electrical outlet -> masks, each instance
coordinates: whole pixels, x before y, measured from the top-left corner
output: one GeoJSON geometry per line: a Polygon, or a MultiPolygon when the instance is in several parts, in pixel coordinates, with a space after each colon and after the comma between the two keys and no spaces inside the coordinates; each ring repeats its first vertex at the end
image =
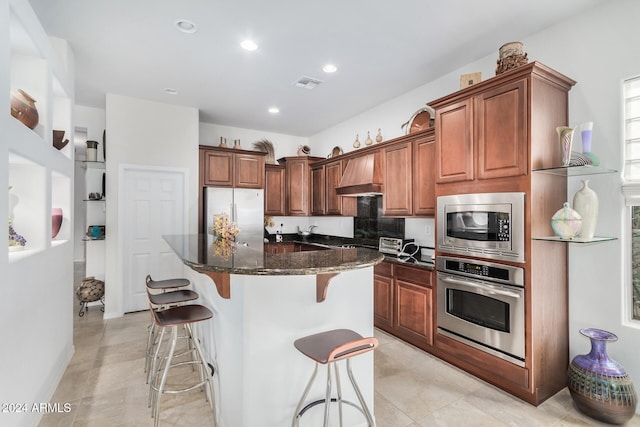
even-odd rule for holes
{"type": "Polygon", "coordinates": [[[430,225],[426,225],[425,228],[425,232],[426,236],[431,236],[432,234],[432,226],[430,225]]]}

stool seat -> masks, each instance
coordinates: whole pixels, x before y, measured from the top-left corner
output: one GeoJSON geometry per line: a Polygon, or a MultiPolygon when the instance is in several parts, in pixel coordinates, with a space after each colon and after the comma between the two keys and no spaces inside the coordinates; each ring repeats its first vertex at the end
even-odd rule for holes
{"type": "Polygon", "coordinates": [[[149,301],[154,305],[171,305],[195,300],[199,298],[199,294],[197,292],[190,290],[176,290],[176,291],[154,294],[149,293],[148,296],[149,301]]]}
{"type": "Polygon", "coordinates": [[[213,313],[206,306],[195,304],[187,305],[169,308],[169,309],[157,311],[152,311],[156,324],[161,327],[178,326],[203,321],[213,317],[213,313]]]}
{"type": "Polygon", "coordinates": [[[163,290],[179,288],[186,287],[190,285],[190,280],[183,278],[178,278],[162,280],[157,281],[152,279],[150,275],[147,275],[146,280],[146,285],[149,289],[158,290],[163,290]]]}
{"type": "Polygon", "coordinates": [[[325,404],[323,426],[328,427],[330,407],[331,403],[338,403],[340,426],[342,426],[342,404],[347,404],[359,410],[366,419],[369,427],[375,427],[375,421],[356,382],[351,369],[351,358],[360,354],[374,350],[379,344],[375,337],[366,338],[354,331],[347,329],[336,329],[311,335],[297,339],[294,343],[295,348],[303,354],[316,362],[315,369],[296,408],[292,422],[292,427],[297,427],[301,418],[306,411],[319,404],[325,404]],[[315,400],[303,407],[304,403],[316,376],[319,365],[327,365],[326,391],[324,399],[315,400]],[[361,406],[343,399],[340,383],[339,371],[336,363],[345,359],[348,376],[361,406]],[[331,398],[333,381],[331,376],[332,366],[337,386],[337,398],[331,398]]]}
{"type": "Polygon", "coordinates": [[[325,364],[333,362],[371,350],[377,346],[377,340],[374,338],[364,338],[359,334],[351,330],[345,329],[337,329],[304,337],[299,339],[294,342],[294,346],[301,352],[318,363],[325,364]]]}

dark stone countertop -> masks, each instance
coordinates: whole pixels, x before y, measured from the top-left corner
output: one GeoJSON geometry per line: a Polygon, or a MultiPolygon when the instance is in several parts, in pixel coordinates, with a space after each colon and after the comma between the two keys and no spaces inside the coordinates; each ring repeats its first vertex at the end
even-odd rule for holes
{"type": "Polygon", "coordinates": [[[178,256],[182,259],[183,263],[200,272],[215,272],[248,275],[312,275],[326,273],[334,273],[373,266],[385,260],[383,254],[375,250],[364,248],[332,249],[321,249],[317,251],[308,251],[277,254],[265,253],[262,243],[256,247],[242,246],[235,247],[232,253],[227,256],[216,255],[210,236],[202,235],[169,235],[163,237],[178,256]]]}

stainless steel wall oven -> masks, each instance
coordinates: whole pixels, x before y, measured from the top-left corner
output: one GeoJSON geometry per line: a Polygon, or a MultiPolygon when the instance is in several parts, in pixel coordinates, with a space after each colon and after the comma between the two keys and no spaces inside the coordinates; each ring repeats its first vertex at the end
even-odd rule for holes
{"type": "Polygon", "coordinates": [[[437,282],[437,312],[438,332],[452,338],[520,366],[524,366],[525,356],[525,309],[524,270],[518,267],[468,259],[441,256],[436,258],[437,282]]]}

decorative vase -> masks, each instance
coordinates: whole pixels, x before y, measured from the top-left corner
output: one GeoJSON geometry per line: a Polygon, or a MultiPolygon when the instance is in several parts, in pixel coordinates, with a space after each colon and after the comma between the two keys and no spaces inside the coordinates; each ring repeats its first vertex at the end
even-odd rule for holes
{"type": "Polygon", "coordinates": [[[589,180],[582,180],[583,188],[575,193],[573,201],[573,208],[582,218],[582,226],[579,233],[579,237],[587,239],[593,238],[598,217],[599,203],[597,194],[588,186],[589,180]]]}
{"type": "Polygon", "coordinates": [[[359,139],[359,135],[356,135],[356,138],[353,144],[353,147],[357,149],[358,148],[359,148],[361,144],[360,143],[358,137],[359,139]]]}
{"type": "Polygon", "coordinates": [[[623,424],[634,416],[637,403],[637,395],[632,382],[624,367],[609,357],[606,352],[606,343],[617,341],[618,337],[612,333],[598,329],[588,328],[579,332],[591,340],[591,350],[588,354],[576,356],[570,363],[568,371],[568,388],[572,398],[579,410],[595,419],[614,424],[623,424]]]}
{"type": "Polygon", "coordinates": [[[382,142],[383,138],[382,133],[381,135],[381,130],[379,127],[378,132],[378,133],[375,139],[376,141],[376,143],[378,143],[382,142]]]}
{"type": "Polygon", "coordinates": [[[59,232],[63,221],[63,210],[60,208],[52,208],[52,238],[55,238],[59,232]]]}
{"type": "Polygon", "coordinates": [[[571,158],[572,145],[573,141],[574,128],[570,128],[565,126],[561,126],[556,128],[557,133],[558,133],[562,156],[562,166],[564,167],[569,166],[571,158]]]}
{"type": "Polygon", "coordinates": [[[227,147],[226,138],[224,137],[220,137],[220,142],[219,147],[225,148],[227,147]]]}
{"type": "Polygon", "coordinates": [[[370,136],[370,132],[368,130],[367,135],[367,137],[365,141],[365,144],[368,145],[372,145],[373,143],[373,141],[370,136]]]}
{"type": "Polygon", "coordinates": [[[39,115],[35,105],[36,101],[27,93],[21,89],[17,89],[19,90],[11,92],[11,115],[17,119],[22,123],[31,129],[34,129],[37,125],[39,121],[39,115]]]}
{"type": "Polygon", "coordinates": [[[588,158],[593,166],[599,166],[600,162],[598,157],[592,152],[592,140],[593,122],[586,122],[579,125],[576,129],[579,128],[581,132],[580,132],[582,144],[582,151],[584,155],[588,158]]]}
{"type": "Polygon", "coordinates": [[[89,161],[97,161],[97,148],[99,143],[97,141],[91,140],[87,140],[86,143],[87,147],[86,152],[86,160],[89,161]]]}
{"type": "Polygon", "coordinates": [[[234,144],[233,148],[236,149],[241,149],[240,139],[234,139],[234,144]]]}
{"type": "Polygon", "coordinates": [[[568,202],[565,202],[562,208],[553,215],[551,222],[552,229],[561,239],[571,239],[579,234],[582,226],[582,219],[579,213],[570,207],[568,202]]]}

